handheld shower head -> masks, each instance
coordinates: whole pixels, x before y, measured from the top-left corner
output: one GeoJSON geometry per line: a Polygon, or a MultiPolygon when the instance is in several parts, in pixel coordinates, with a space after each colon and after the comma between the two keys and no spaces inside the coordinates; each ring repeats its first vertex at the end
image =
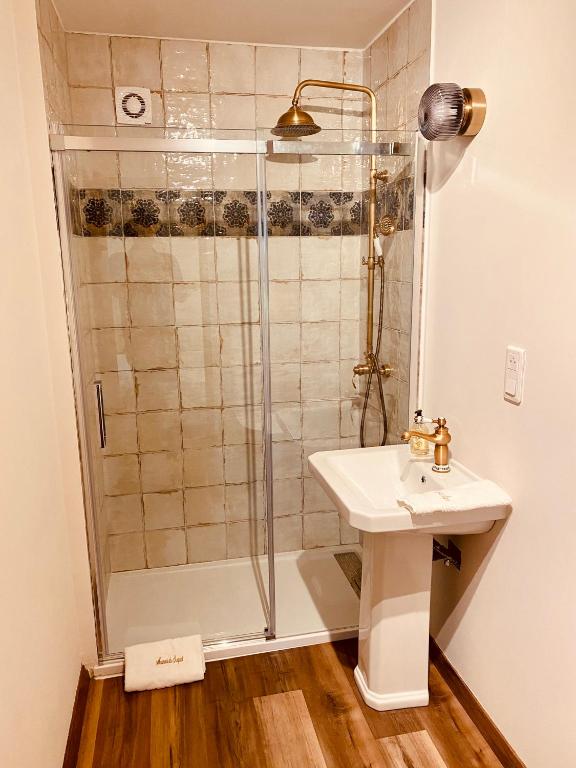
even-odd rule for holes
{"type": "Polygon", "coordinates": [[[275,135],[287,138],[297,138],[312,135],[317,133],[322,129],[314,121],[311,115],[300,108],[297,104],[293,103],[290,109],[279,117],[276,125],[271,132],[275,135]]]}

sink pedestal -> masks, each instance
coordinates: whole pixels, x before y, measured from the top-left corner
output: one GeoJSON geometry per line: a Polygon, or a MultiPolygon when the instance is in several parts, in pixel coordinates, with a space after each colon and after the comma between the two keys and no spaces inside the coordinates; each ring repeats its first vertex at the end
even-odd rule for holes
{"type": "Polygon", "coordinates": [[[354,673],[356,682],[364,700],[371,707],[380,711],[427,705],[429,701],[428,682],[429,628],[433,538],[432,534],[408,533],[363,533],[363,567],[359,635],[359,661],[354,673]]]}

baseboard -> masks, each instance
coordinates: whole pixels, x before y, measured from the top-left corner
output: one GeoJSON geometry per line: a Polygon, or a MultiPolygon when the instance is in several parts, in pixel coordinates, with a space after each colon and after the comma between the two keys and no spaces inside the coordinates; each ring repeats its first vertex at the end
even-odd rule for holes
{"type": "Polygon", "coordinates": [[[430,661],[434,663],[440,673],[478,730],[489,745],[496,756],[505,768],[526,768],[526,767],[478,701],[466,684],[452,666],[433,638],[430,636],[430,661]]]}
{"type": "Polygon", "coordinates": [[[76,768],[78,759],[82,730],[87,703],[90,681],[90,674],[86,668],[82,667],[80,671],[73,710],[70,724],[66,748],[63,763],[63,768],[76,768]]]}

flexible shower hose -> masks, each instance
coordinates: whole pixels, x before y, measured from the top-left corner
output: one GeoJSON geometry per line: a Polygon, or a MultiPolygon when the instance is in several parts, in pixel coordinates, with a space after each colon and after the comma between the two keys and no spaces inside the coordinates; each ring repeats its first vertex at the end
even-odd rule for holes
{"type": "Polygon", "coordinates": [[[385,446],[388,433],[388,428],[386,408],[382,380],[382,374],[380,370],[379,359],[383,326],[384,288],[384,261],[381,257],[379,260],[380,270],[380,285],[379,300],[378,323],[375,351],[370,349],[367,355],[367,361],[370,367],[368,372],[363,404],[360,428],[360,443],[361,447],[366,447],[365,442],[365,427],[367,411],[372,384],[373,377],[376,376],[378,387],[378,396],[381,408],[382,424],[382,437],[380,445],[385,446]]]}

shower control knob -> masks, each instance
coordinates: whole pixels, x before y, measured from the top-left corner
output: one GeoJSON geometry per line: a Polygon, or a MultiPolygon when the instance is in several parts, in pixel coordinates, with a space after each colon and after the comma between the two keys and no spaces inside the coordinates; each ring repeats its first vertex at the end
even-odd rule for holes
{"type": "Polygon", "coordinates": [[[419,129],[424,137],[431,141],[444,141],[452,139],[458,136],[475,136],[483,125],[486,111],[486,100],[483,90],[476,88],[462,88],[454,83],[437,83],[428,87],[422,96],[419,107],[418,116],[419,129]]]}

